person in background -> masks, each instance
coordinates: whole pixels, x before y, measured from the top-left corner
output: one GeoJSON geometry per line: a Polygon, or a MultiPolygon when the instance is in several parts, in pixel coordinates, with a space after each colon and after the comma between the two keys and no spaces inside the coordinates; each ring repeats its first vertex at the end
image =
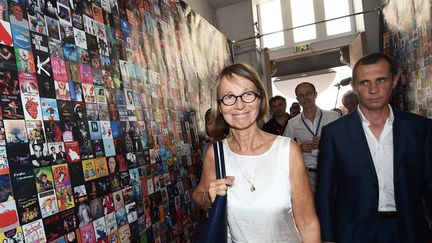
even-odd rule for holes
{"type": "Polygon", "coordinates": [[[271,114],[274,116],[268,122],[264,124],[262,129],[265,131],[275,135],[282,135],[285,129],[286,125],[288,121],[291,117],[290,116],[286,111],[287,106],[286,103],[286,99],[283,97],[278,95],[271,98],[270,97],[269,103],[271,114]]]}
{"type": "Polygon", "coordinates": [[[298,113],[299,115],[301,111],[300,104],[298,102],[294,102],[291,104],[290,111],[290,117],[292,118],[298,115],[298,113]]]}
{"type": "Polygon", "coordinates": [[[318,148],[320,137],[322,127],[334,121],[340,117],[338,113],[331,111],[321,110],[316,104],[317,93],[314,84],[307,82],[302,82],[296,86],[295,93],[299,102],[303,109],[300,115],[290,119],[285,130],[284,135],[293,139],[301,146],[310,184],[313,192],[315,191],[318,148]]]}
{"type": "Polygon", "coordinates": [[[412,242],[421,243],[430,242],[427,235],[426,215],[423,204],[432,212],[432,120],[410,113],[391,109],[389,102],[393,90],[397,84],[398,78],[393,60],[385,54],[374,53],[362,57],[353,67],[353,90],[357,93],[359,104],[356,110],[323,128],[320,146],[316,200],[317,209],[322,228],[323,242],[378,243],[412,242]]]}
{"type": "Polygon", "coordinates": [[[222,140],[227,136],[228,136],[229,132],[228,126],[227,126],[225,121],[221,115],[217,116],[216,118],[212,118],[211,111],[211,109],[208,109],[205,114],[205,119],[206,125],[205,123],[206,134],[210,141],[210,142],[222,140]]]}
{"type": "Polygon", "coordinates": [[[267,96],[264,86],[255,70],[248,65],[239,63],[225,67],[218,76],[212,102],[212,117],[223,116],[230,130],[230,136],[223,140],[226,173],[227,179],[216,179],[214,151],[212,145],[208,149],[204,158],[203,170],[200,181],[192,196],[198,207],[205,209],[211,207],[217,195],[228,195],[227,200],[229,232],[229,242],[320,242],[320,230],[314,207],[312,194],[308,184],[305,167],[299,146],[288,138],[271,134],[263,131],[258,126],[258,121],[264,117],[268,109],[267,96]]]}
{"type": "Polygon", "coordinates": [[[353,111],[357,108],[358,103],[358,99],[357,95],[353,90],[349,90],[343,95],[342,99],[342,103],[347,110],[347,114],[351,113],[353,111]]]}
{"type": "Polygon", "coordinates": [[[331,110],[339,114],[339,116],[342,116],[343,115],[343,111],[339,108],[334,108],[331,110]]]}

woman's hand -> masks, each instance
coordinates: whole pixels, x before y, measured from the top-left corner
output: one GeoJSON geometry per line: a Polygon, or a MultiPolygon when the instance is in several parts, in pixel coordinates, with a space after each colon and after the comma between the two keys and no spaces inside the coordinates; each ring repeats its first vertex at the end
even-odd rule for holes
{"type": "Polygon", "coordinates": [[[227,178],[225,179],[220,179],[210,182],[208,191],[210,198],[212,204],[214,202],[217,195],[223,196],[227,194],[226,193],[229,187],[233,185],[234,177],[232,176],[227,176],[227,178]]]}

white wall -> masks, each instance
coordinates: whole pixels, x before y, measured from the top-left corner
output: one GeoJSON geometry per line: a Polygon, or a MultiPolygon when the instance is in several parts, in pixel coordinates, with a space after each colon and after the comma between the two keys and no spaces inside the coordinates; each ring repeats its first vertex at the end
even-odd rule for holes
{"type": "MultiPolygon", "coordinates": [[[[220,31],[227,36],[228,39],[232,41],[236,41],[255,36],[254,25],[252,0],[244,0],[216,10],[217,17],[220,31]]],[[[245,62],[251,64],[259,73],[263,73],[261,61],[261,54],[256,49],[256,38],[252,38],[248,40],[237,42],[234,46],[234,62],[245,62]]]]}
{"type": "Polygon", "coordinates": [[[215,22],[214,24],[213,8],[209,5],[207,0],[184,0],[191,8],[193,10],[197,13],[203,17],[211,24],[216,27],[217,27],[215,22]]]}
{"type": "Polygon", "coordinates": [[[217,17],[219,25],[219,29],[231,40],[236,40],[252,36],[254,35],[252,11],[252,4],[250,0],[246,0],[221,8],[216,10],[217,17]]]}

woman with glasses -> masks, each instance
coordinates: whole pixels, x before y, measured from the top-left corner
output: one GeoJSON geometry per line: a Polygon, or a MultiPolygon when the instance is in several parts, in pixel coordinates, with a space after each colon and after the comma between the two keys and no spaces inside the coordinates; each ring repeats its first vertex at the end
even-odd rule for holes
{"type": "Polygon", "coordinates": [[[247,64],[234,64],[223,69],[219,75],[213,95],[211,117],[214,121],[221,115],[229,127],[230,135],[223,140],[226,172],[227,178],[216,180],[213,146],[209,148],[204,156],[203,170],[200,181],[193,194],[193,198],[199,207],[206,209],[211,207],[217,195],[228,195],[228,242],[320,242],[320,230],[308,181],[301,151],[297,144],[286,137],[278,136],[265,132],[258,127],[257,122],[264,117],[268,110],[267,95],[258,74],[247,64]]]}

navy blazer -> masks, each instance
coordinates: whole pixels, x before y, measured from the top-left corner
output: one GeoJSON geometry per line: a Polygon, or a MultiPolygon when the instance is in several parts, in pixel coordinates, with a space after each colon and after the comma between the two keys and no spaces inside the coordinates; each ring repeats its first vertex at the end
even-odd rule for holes
{"type": "MultiPolygon", "coordinates": [[[[318,174],[316,190],[316,207],[321,226],[322,241],[351,242],[374,242],[370,233],[371,222],[377,220],[378,198],[378,179],[358,112],[355,111],[323,127],[320,143],[318,162],[318,174]]],[[[432,120],[427,119],[411,113],[394,110],[393,136],[394,146],[394,189],[397,214],[401,242],[407,242],[420,243],[427,242],[427,231],[423,203],[424,199],[429,210],[432,210],[432,120]]]]}

